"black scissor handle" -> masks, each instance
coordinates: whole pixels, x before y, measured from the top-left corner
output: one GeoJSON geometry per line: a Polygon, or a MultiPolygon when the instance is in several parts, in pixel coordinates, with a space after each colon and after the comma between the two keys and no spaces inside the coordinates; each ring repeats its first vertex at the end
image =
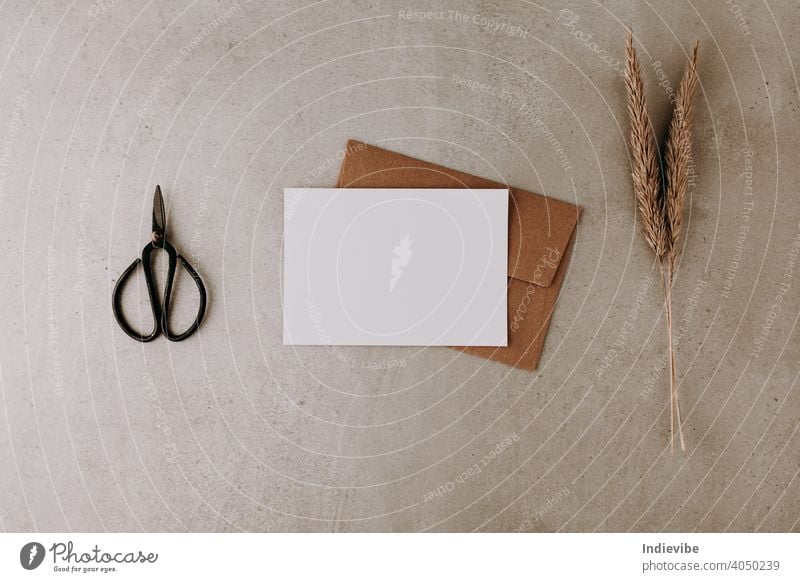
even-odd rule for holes
{"type": "Polygon", "coordinates": [[[142,342],[149,342],[156,338],[162,331],[168,340],[177,342],[186,339],[197,330],[204,316],[207,300],[205,288],[198,274],[186,260],[178,254],[172,245],[164,240],[157,247],[152,242],[144,247],[141,258],[137,258],[122,274],[115,285],[113,293],[113,312],[116,320],[125,333],[133,339],[142,342]],[[169,329],[169,313],[175,273],[178,259],[195,282],[200,296],[200,304],[196,318],[192,325],[185,331],[179,334],[173,334],[169,329]],[[122,313],[121,302],[122,291],[127,282],[139,264],[142,264],[150,303],[154,321],[154,329],[150,334],[142,335],[130,327],[122,313]],[[168,254],[168,269],[164,292],[163,303],[159,300],[152,270],[151,258],[152,252],[157,248],[163,249],[168,254]]]}
{"type": "Polygon", "coordinates": [[[144,342],[149,342],[157,338],[160,333],[161,312],[160,305],[153,280],[150,258],[153,248],[152,242],[143,248],[142,257],[134,260],[118,279],[113,290],[112,301],[113,313],[118,324],[128,336],[137,341],[144,342]],[[154,323],[152,332],[146,335],[140,334],[129,325],[123,314],[121,304],[122,292],[128,280],[140,264],[142,264],[154,323]]]}
{"type": "Polygon", "coordinates": [[[201,323],[205,313],[207,297],[205,288],[199,275],[191,265],[183,256],[177,254],[173,247],[165,241],[164,246],[165,250],[169,253],[169,263],[168,272],[161,315],[161,329],[167,339],[176,342],[184,340],[195,332],[201,323]],[[169,328],[169,317],[172,288],[176,265],[176,258],[194,281],[198,290],[200,302],[197,314],[195,320],[187,330],[179,334],[172,334],[169,328]]]}

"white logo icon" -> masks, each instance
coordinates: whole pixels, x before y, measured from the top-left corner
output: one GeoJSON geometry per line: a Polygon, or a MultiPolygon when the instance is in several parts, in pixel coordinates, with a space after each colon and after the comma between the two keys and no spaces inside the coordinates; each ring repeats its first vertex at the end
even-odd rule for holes
{"type": "Polygon", "coordinates": [[[398,245],[393,247],[393,257],[391,261],[391,275],[389,283],[389,289],[392,293],[403,272],[403,267],[406,267],[409,263],[413,254],[411,247],[413,241],[407,233],[400,241],[398,245]]]}

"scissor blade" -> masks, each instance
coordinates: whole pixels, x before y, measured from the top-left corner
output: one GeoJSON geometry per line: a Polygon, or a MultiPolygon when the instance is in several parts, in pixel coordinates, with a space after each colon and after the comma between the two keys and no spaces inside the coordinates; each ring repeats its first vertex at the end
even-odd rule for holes
{"type": "Polygon", "coordinates": [[[152,226],[153,232],[158,232],[165,233],[166,219],[163,198],[159,184],[157,185],[155,191],[153,203],[153,207],[152,226]]]}

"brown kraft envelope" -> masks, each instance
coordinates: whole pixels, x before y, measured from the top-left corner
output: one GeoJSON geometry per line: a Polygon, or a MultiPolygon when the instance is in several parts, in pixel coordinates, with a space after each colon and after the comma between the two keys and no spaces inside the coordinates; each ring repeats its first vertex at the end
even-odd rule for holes
{"type": "Polygon", "coordinates": [[[581,210],[578,206],[471,175],[353,140],[349,140],[342,163],[338,184],[339,188],[385,188],[396,187],[419,188],[438,188],[509,189],[508,302],[508,347],[456,347],[464,352],[527,370],[536,369],[543,347],[544,339],[569,260],[572,238],[581,210]]]}

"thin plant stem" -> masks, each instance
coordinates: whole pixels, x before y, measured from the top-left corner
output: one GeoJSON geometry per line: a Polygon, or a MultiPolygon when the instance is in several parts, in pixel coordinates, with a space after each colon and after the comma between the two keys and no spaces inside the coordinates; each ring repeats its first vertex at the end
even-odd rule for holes
{"type": "Polygon", "coordinates": [[[659,268],[664,294],[665,312],[667,323],[669,346],[670,385],[670,439],[671,451],[674,452],[675,415],[675,403],[672,378],[673,378],[671,330],[671,295],[670,290],[671,282],[668,281],[664,271],[664,264],[662,260],[659,264],[659,268]]]}
{"type": "MultiPolygon", "coordinates": [[[[666,293],[668,309],[667,310],[670,371],[671,398],[673,399],[674,416],[677,426],[681,449],[681,451],[686,451],[685,444],[682,428],[682,422],[679,404],[677,378],[675,362],[675,353],[673,343],[673,327],[671,290],[673,278],[672,262],[668,257],[667,262],[667,286],[666,293]]],[[[674,442],[674,430],[671,437],[674,442]]]]}

